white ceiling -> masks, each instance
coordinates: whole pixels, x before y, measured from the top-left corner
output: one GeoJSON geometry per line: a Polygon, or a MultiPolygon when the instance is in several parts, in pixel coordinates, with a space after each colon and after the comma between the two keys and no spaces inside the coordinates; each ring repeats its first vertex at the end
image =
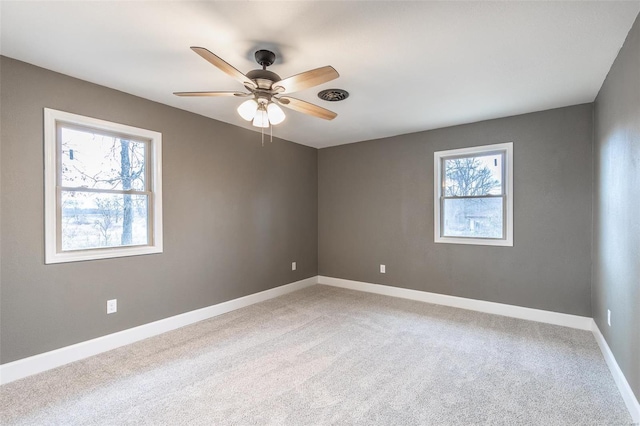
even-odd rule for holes
{"type": "Polygon", "coordinates": [[[339,79],[293,95],[338,112],[336,120],[327,121],[286,110],[287,120],[274,128],[274,136],[317,148],[378,138],[593,101],[640,8],[640,1],[550,2],[327,2],[323,1],[273,2],[203,2],[169,1],[89,2],[73,1],[53,2],[1,1],[0,54],[192,112],[254,130],[234,112],[241,98],[177,98],[172,91],[241,90],[241,85],[191,51],[189,47],[202,45],[244,72],[257,68],[252,53],[259,48],[273,49],[279,57],[270,69],[283,77],[330,64],[341,74],[339,79]],[[352,95],[344,102],[330,103],[317,99],[317,91],[327,88],[344,88],[352,95]]]}

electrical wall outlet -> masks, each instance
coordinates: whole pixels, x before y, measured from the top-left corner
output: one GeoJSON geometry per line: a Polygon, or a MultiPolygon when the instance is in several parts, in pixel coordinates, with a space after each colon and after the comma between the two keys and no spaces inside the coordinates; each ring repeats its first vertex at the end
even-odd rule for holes
{"type": "Polygon", "coordinates": [[[608,308],[607,313],[607,318],[608,326],[611,326],[611,312],[608,308]]]}
{"type": "Polygon", "coordinates": [[[380,273],[384,273],[382,274],[386,273],[386,265],[382,264],[380,264],[380,273]]]}
{"type": "Polygon", "coordinates": [[[107,314],[117,313],[117,299],[112,299],[107,301],[107,314]]]}
{"type": "Polygon", "coordinates": [[[292,262],[291,269],[292,267],[292,271],[295,271],[297,268],[296,262],[292,262]]]}

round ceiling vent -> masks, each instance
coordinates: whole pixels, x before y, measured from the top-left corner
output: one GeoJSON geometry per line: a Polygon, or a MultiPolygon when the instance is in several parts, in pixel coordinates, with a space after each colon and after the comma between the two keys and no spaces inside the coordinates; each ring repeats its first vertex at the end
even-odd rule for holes
{"type": "Polygon", "coordinates": [[[323,100],[332,102],[341,101],[347,98],[350,94],[346,91],[341,89],[326,89],[318,93],[318,97],[323,100]]]}

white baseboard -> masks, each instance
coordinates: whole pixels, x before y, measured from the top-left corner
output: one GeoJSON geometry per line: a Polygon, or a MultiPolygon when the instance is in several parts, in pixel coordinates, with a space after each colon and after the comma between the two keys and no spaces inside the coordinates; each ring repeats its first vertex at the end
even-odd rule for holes
{"type": "Polygon", "coordinates": [[[318,283],[338,287],[418,301],[499,315],[562,326],[578,329],[592,331],[592,318],[542,310],[466,298],[382,285],[322,276],[318,276],[318,283]]]}
{"type": "Polygon", "coordinates": [[[235,310],[292,292],[313,285],[317,284],[317,276],[309,278],[232,300],[167,318],[65,347],[12,362],[0,365],[0,384],[4,384],[76,361],[154,336],[235,310]]]}
{"type": "Polygon", "coordinates": [[[619,366],[605,339],[594,320],[592,320],[592,332],[600,348],[606,362],[612,374],[614,380],[631,415],[634,423],[640,424],[640,404],[619,366]]]}

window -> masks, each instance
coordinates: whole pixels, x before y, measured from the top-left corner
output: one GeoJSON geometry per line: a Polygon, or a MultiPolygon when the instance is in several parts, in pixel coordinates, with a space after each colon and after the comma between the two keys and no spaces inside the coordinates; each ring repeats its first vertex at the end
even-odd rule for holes
{"type": "Polygon", "coordinates": [[[158,253],[162,251],[161,133],[45,108],[44,113],[45,135],[45,264],[158,253]]]}
{"type": "Polygon", "coordinates": [[[513,143],[505,143],[492,145],[434,152],[434,169],[435,243],[448,243],[505,246],[513,246],[513,143]]]}

